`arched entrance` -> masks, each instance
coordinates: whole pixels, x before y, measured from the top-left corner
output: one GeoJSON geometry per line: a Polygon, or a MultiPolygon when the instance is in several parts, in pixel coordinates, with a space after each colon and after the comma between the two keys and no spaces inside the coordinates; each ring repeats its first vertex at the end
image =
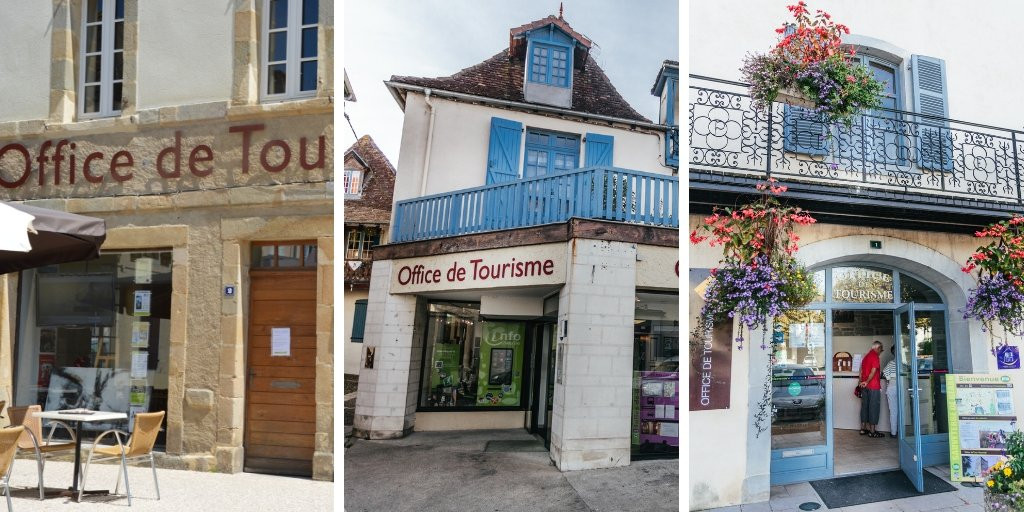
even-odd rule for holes
{"type": "Polygon", "coordinates": [[[949,300],[944,290],[916,273],[886,263],[845,257],[843,261],[830,260],[811,268],[819,292],[816,300],[803,308],[789,312],[776,320],[773,335],[774,348],[771,453],[771,479],[772,485],[899,468],[901,460],[925,466],[948,462],[948,426],[946,421],[944,375],[951,371],[949,300]],[[883,393],[878,429],[885,436],[879,438],[860,435],[860,400],[854,397],[860,361],[875,340],[883,343],[882,366],[899,354],[905,380],[900,392],[883,393]],[[900,428],[890,428],[889,399],[899,406],[895,425],[900,428]],[[914,401],[911,393],[916,383],[919,390],[914,401]]]}

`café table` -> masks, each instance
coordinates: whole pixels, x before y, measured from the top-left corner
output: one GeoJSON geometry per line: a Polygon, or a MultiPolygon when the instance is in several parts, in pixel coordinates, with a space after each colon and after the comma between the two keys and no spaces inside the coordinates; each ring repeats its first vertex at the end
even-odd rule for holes
{"type": "MultiPolygon", "coordinates": [[[[35,412],[33,416],[38,418],[58,420],[66,422],[74,422],[75,428],[75,454],[73,480],[73,484],[70,491],[77,501],[81,454],[82,432],[81,426],[83,422],[106,422],[127,420],[127,414],[118,412],[98,411],[93,411],[81,409],[72,409],[73,410],[35,412]]],[[[98,491],[103,494],[108,491],[98,491]]]]}

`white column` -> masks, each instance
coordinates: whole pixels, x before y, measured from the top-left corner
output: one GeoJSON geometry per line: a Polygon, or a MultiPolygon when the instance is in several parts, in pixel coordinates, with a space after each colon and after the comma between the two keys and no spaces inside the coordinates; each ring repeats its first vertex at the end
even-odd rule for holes
{"type": "Polygon", "coordinates": [[[390,260],[375,261],[371,273],[371,287],[368,300],[364,336],[364,346],[360,358],[359,385],[355,409],[354,434],[360,437],[375,439],[399,438],[410,432],[413,425],[421,359],[422,325],[417,325],[417,297],[412,295],[393,295],[388,292],[393,264],[390,260]],[[367,351],[374,348],[373,368],[365,367],[367,351]]]}
{"type": "Polygon", "coordinates": [[[558,349],[551,433],[550,453],[558,468],[563,471],[629,465],[632,403],[632,369],[635,296],[636,245],[627,243],[577,239],[570,245],[569,264],[566,284],[560,292],[558,324],[558,349]]]}

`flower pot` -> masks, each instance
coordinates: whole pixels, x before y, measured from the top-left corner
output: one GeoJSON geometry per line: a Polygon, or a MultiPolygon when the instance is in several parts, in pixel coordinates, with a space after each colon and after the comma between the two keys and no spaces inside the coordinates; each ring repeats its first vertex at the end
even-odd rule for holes
{"type": "Polygon", "coordinates": [[[776,97],[776,101],[782,102],[790,105],[809,109],[813,109],[817,107],[817,103],[809,99],[799,90],[793,87],[780,89],[776,97]]]}
{"type": "Polygon", "coordinates": [[[984,510],[987,512],[1011,512],[1016,510],[1014,503],[1011,499],[1011,495],[1003,493],[994,493],[986,490],[984,494],[984,510]]]}

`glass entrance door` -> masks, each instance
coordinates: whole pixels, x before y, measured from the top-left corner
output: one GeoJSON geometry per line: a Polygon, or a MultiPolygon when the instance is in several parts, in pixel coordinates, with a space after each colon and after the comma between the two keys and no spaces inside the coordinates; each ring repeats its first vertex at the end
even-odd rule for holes
{"type": "Polygon", "coordinates": [[[911,302],[894,310],[895,329],[898,334],[896,355],[897,367],[897,391],[900,423],[899,436],[900,466],[919,492],[924,492],[923,473],[923,462],[920,414],[920,387],[917,376],[918,372],[918,349],[916,339],[916,324],[914,310],[914,303],[911,302]]]}
{"type": "Polygon", "coordinates": [[[831,477],[833,472],[832,443],[831,391],[832,376],[830,363],[831,345],[826,334],[831,328],[831,319],[821,310],[794,310],[780,316],[773,334],[772,397],[771,408],[771,484],[775,485],[831,477]]]}

